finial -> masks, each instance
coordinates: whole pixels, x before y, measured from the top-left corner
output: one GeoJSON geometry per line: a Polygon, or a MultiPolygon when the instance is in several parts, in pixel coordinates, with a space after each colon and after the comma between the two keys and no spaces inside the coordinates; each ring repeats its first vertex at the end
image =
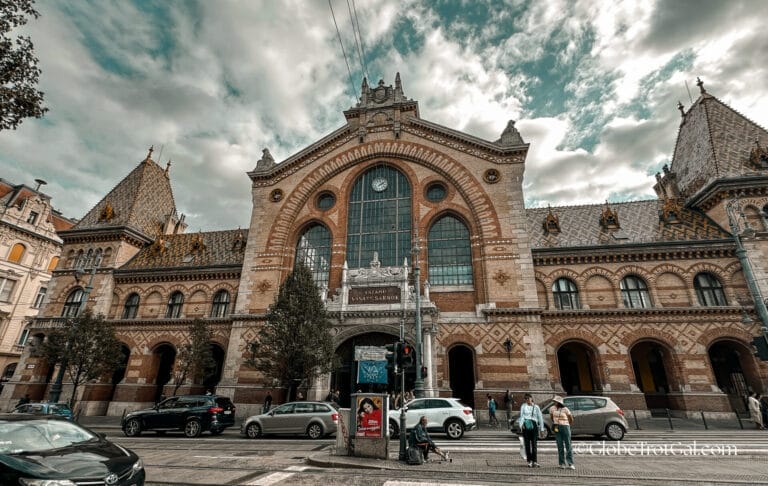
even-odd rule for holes
{"type": "Polygon", "coordinates": [[[395,88],[401,90],[402,88],[400,74],[398,71],[396,74],[395,83],[395,88]]]}
{"type": "Polygon", "coordinates": [[[385,83],[383,79],[380,79],[378,83],[379,88],[380,87],[382,87],[386,84],[385,83]]]}
{"type": "Polygon", "coordinates": [[[171,166],[172,162],[171,159],[169,159],[166,166],[165,170],[165,174],[167,175],[169,174],[169,170],[171,166]]]}
{"type": "Polygon", "coordinates": [[[702,94],[706,94],[706,90],[705,90],[703,81],[699,78],[701,77],[697,77],[697,86],[699,86],[701,95],[702,94]]]}
{"type": "Polygon", "coordinates": [[[145,159],[145,161],[147,161],[151,160],[151,156],[154,150],[153,145],[148,149],[148,153],[145,159]]]}
{"type": "Polygon", "coordinates": [[[368,87],[367,77],[364,77],[362,82],[362,86],[363,90],[367,89],[368,87]]]}
{"type": "Polygon", "coordinates": [[[685,116],[684,106],[679,100],[677,106],[677,107],[683,117],[685,116]]]}

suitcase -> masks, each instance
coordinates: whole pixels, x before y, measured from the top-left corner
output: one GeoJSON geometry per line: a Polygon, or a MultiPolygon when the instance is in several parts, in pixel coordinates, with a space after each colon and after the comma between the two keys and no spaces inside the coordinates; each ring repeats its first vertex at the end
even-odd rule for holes
{"type": "Polygon", "coordinates": [[[422,451],[419,447],[412,446],[407,449],[406,454],[406,461],[408,465],[422,465],[424,462],[422,451]]]}

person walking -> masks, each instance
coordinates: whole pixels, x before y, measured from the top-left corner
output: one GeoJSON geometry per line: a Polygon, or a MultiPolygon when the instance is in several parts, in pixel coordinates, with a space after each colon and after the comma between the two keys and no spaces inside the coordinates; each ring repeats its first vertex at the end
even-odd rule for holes
{"type": "Polygon", "coordinates": [[[490,393],[487,396],[488,400],[487,405],[488,405],[489,419],[489,426],[494,427],[498,427],[498,420],[496,416],[497,405],[495,400],[490,393]]]}
{"type": "Polygon", "coordinates": [[[503,401],[506,413],[507,425],[511,424],[512,416],[512,412],[514,405],[514,399],[509,389],[507,389],[504,396],[503,401]]]}
{"type": "Polygon", "coordinates": [[[266,395],[262,414],[263,413],[267,413],[270,410],[272,402],[272,397],[271,392],[268,392],[267,397],[266,395]]]}
{"type": "Polygon", "coordinates": [[[558,461],[560,469],[575,469],[573,461],[573,453],[571,441],[571,425],[574,419],[572,413],[564,404],[562,397],[556,396],[553,398],[554,406],[550,408],[550,412],[557,445],[558,453],[558,461]]]}
{"type": "Polygon", "coordinates": [[[524,402],[521,406],[520,411],[520,427],[524,440],[526,459],[528,463],[528,467],[540,467],[537,461],[537,442],[539,434],[544,434],[544,426],[543,417],[540,407],[533,402],[533,396],[529,393],[524,394],[524,402]]]}
{"type": "Polygon", "coordinates": [[[760,395],[755,392],[750,394],[748,401],[748,405],[751,419],[755,424],[757,429],[761,430],[764,429],[764,426],[762,418],[762,414],[760,408],[760,403],[759,399],[760,395]]]}
{"type": "Polygon", "coordinates": [[[421,416],[419,422],[413,430],[413,444],[421,449],[422,451],[425,462],[428,460],[428,455],[430,451],[433,451],[441,457],[444,461],[453,462],[448,452],[443,452],[440,448],[436,447],[429,434],[426,427],[428,422],[426,416],[421,416]]]}

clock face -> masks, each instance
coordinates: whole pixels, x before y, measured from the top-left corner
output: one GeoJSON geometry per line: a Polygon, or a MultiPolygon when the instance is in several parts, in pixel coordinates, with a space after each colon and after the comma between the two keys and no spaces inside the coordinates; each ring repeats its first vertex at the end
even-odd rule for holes
{"type": "Polygon", "coordinates": [[[381,177],[376,177],[372,182],[372,189],[377,192],[381,192],[385,190],[388,186],[388,183],[386,179],[381,177]]]}

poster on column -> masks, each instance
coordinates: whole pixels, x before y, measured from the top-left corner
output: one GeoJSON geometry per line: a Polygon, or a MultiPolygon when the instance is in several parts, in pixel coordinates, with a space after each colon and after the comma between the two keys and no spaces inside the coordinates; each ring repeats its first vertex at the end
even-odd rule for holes
{"type": "Polygon", "coordinates": [[[383,437],[383,396],[356,396],[356,411],[357,423],[355,437],[383,437]]]}

